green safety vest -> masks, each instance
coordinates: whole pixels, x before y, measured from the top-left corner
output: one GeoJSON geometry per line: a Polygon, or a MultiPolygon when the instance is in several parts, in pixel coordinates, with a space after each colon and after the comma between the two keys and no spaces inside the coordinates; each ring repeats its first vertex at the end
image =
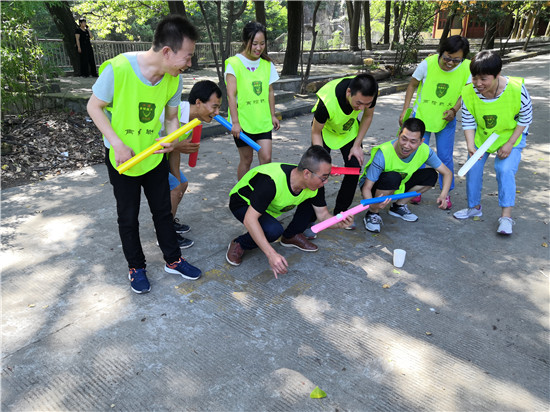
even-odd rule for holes
{"type": "Polygon", "coordinates": [[[336,87],[343,79],[350,79],[354,77],[347,77],[333,80],[327,83],[317,92],[318,101],[311,111],[315,113],[320,99],[328,110],[329,117],[322,130],[322,135],[324,143],[331,149],[337,150],[356,138],[359,130],[359,126],[357,119],[360,111],[352,110],[351,114],[347,115],[342,111],[335,93],[336,87]]]}
{"type": "Polygon", "coordinates": [[[454,71],[450,72],[444,70],[439,67],[439,55],[433,55],[426,58],[427,66],[427,73],[425,81],[420,83],[418,87],[415,103],[417,107],[415,117],[421,119],[425,123],[426,131],[434,132],[436,133],[444,129],[448,122],[443,119],[443,112],[449,109],[455,105],[459,98],[463,88],[467,81],[470,75],[470,60],[464,60],[454,71]]]}
{"type": "Polygon", "coordinates": [[[239,122],[243,130],[252,134],[257,134],[271,131],[273,127],[271,112],[269,101],[269,83],[271,72],[271,63],[261,58],[259,66],[254,72],[248,70],[238,56],[232,56],[226,60],[226,70],[227,64],[231,64],[235,74],[237,85],[237,93],[238,101],[237,110],[239,122]]]}
{"type": "MultiPolygon", "coordinates": [[[[137,154],[156,143],[161,126],[159,119],[160,115],[166,104],[178,90],[179,78],[166,73],[160,83],[154,86],[145,85],[137,76],[127,58],[122,54],[101,64],[100,74],[108,64],[112,65],[114,76],[114,92],[112,104],[106,109],[112,113],[111,124],[112,128],[125,145],[129,147],[137,154]]],[[[140,176],[155,168],[163,159],[164,154],[153,154],[123,173],[129,176],[140,176]]],[[[110,149],[109,156],[112,165],[116,168],[115,151],[110,149]]]]}
{"type": "MultiPolygon", "coordinates": [[[[489,102],[480,99],[471,84],[464,87],[462,94],[464,103],[469,111],[474,116],[477,126],[475,137],[475,145],[479,148],[492,133],[496,133],[500,136],[489,148],[486,152],[494,153],[508,141],[517,125],[517,117],[521,108],[521,92],[524,79],[519,77],[509,77],[507,86],[502,94],[496,100],[489,102]]],[[[520,143],[521,139],[516,140],[514,147],[520,143]]]]}
{"type": "Polygon", "coordinates": [[[250,201],[241,189],[247,187],[253,190],[252,186],[249,185],[250,180],[259,173],[267,175],[274,181],[276,188],[276,192],[275,196],[267,208],[266,212],[275,218],[284,213],[293,209],[304,201],[317,195],[318,190],[313,191],[307,188],[303,189],[298,195],[294,195],[289,188],[287,181],[287,176],[281,167],[284,163],[270,163],[258,166],[246,173],[230,192],[230,196],[236,193],[250,205],[250,201]]]}
{"type": "Polygon", "coordinates": [[[405,184],[418,169],[425,163],[429,156],[430,151],[429,146],[423,143],[419,146],[410,162],[408,164],[398,157],[393,144],[394,140],[383,143],[373,148],[371,152],[371,158],[365,167],[361,177],[366,175],[368,167],[372,162],[377,151],[381,150],[384,156],[385,164],[384,172],[397,172],[401,175],[402,179],[400,187],[395,192],[395,194],[404,193],[405,189],[405,184]]]}

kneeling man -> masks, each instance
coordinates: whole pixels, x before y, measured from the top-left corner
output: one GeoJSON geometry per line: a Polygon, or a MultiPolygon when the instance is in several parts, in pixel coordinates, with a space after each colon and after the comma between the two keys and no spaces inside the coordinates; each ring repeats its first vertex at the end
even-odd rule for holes
{"type": "MultiPolygon", "coordinates": [[[[321,146],[315,145],[310,147],[302,157],[298,165],[279,163],[272,163],[261,165],[247,172],[231,191],[229,207],[234,216],[245,225],[248,232],[230,242],[225,259],[232,265],[237,266],[241,264],[244,252],[258,247],[264,252],[275,275],[287,273],[288,264],[285,258],[276,252],[270,244],[282,236],[280,243],[285,247],[295,247],[306,252],[315,252],[319,248],[304,236],[303,232],[315,218],[322,221],[332,217],[326,206],[324,190],[324,185],[330,175],[332,162],[329,153],[321,146]],[[285,230],[276,217],[297,207],[292,220],[285,230]]],[[[349,217],[333,226],[343,228],[351,223],[353,217],[349,217]]]]}
{"type": "MultiPolygon", "coordinates": [[[[435,185],[438,177],[437,171],[443,175],[443,183],[441,192],[437,200],[438,208],[443,209],[448,208],[446,198],[448,194],[452,180],[452,173],[441,161],[429,146],[424,143],[425,126],[422,120],[415,118],[410,118],[404,122],[403,127],[397,139],[386,142],[372,149],[370,160],[367,164],[360,180],[360,185],[364,199],[402,193],[412,191],[423,193],[435,185]],[[429,167],[421,168],[424,163],[429,167]]],[[[364,218],[365,228],[369,231],[379,233],[382,220],[378,212],[390,202],[385,202],[371,205],[364,218]]],[[[417,216],[409,211],[407,204],[411,198],[403,198],[393,203],[389,210],[390,215],[412,222],[418,220],[417,216]]]]}

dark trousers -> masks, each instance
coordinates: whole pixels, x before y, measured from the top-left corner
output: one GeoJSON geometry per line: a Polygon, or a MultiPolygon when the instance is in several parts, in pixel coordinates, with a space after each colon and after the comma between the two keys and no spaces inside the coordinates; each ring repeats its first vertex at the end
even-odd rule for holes
{"type": "MultiPolygon", "coordinates": [[[[292,220],[284,231],[281,222],[266,212],[259,217],[259,222],[266,238],[271,243],[278,239],[281,235],[286,238],[291,238],[296,235],[303,232],[315,218],[315,213],[313,207],[308,200],[298,206],[292,220]]],[[[245,233],[234,240],[239,243],[244,250],[250,250],[258,247],[249,233],[245,233]]],[[[249,206],[244,206],[230,211],[240,222],[244,223],[244,218],[249,206]]]]}
{"type": "MultiPolygon", "coordinates": [[[[438,175],[437,171],[432,168],[425,168],[421,169],[418,169],[405,184],[405,192],[408,192],[413,186],[426,186],[433,187],[437,181],[438,175]]],[[[377,189],[382,190],[396,190],[400,187],[402,179],[401,175],[397,172],[382,172],[379,178],[373,186],[372,190],[373,198],[377,189]]]]}
{"type": "Polygon", "coordinates": [[[87,47],[81,48],[80,59],[80,76],[87,76],[91,75],[97,78],[97,71],[96,64],[92,47],[87,47]]]}
{"type": "Polygon", "coordinates": [[[139,215],[142,186],[150,208],[160,248],[167,263],[176,262],[181,256],[181,251],[178,244],[171,211],[170,193],[168,180],[169,166],[165,156],[156,168],[140,176],[127,176],[119,173],[112,165],[109,159],[109,149],[106,149],[106,155],[105,159],[117,206],[118,224],[123,251],[130,268],[146,268],[145,258],[140,241],[139,230],[139,215]]]}
{"type": "MultiPolygon", "coordinates": [[[[359,178],[359,175],[345,175],[342,180],[342,182],[337,196],[333,213],[335,215],[343,211],[348,210],[349,206],[352,204],[359,178]]],[[[344,161],[344,167],[352,167],[359,168],[360,166],[358,160],[353,156],[350,161],[348,158],[349,154],[354,142],[353,140],[339,149],[341,153],[344,161]]],[[[323,146],[330,154],[331,149],[324,143],[323,146]]]]}

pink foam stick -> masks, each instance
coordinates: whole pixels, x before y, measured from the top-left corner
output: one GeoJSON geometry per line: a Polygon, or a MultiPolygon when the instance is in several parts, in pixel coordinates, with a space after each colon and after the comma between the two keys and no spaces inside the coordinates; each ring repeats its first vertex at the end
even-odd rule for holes
{"type": "Polygon", "coordinates": [[[360,204],[346,211],[342,211],[342,212],[311,227],[311,229],[314,233],[318,233],[323,230],[345,219],[346,217],[357,214],[367,209],[368,209],[369,205],[364,205],[360,204]]]}
{"type": "Polygon", "coordinates": [[[331,170],[331,174],[352,175],[359,175],[360,173],[360,168],[346,167],[338,167],[334,166],[331,170]]]}
{"type": "MultiPolygon", "coordinates": [[[[202,129],[202,124],[200,124],[193,129],[191,141],[193,143],[199,143],[200,141],[202,129]]],[[[198,154],[198,150],[197,152],[191,153],[189,157],[188,164],[191,167],[195,167],[197,162],[198,154]]]]}

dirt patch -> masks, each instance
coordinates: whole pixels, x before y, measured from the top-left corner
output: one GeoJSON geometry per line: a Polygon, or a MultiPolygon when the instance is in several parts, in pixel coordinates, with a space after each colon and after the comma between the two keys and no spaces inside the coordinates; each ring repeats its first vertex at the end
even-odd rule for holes
{"type": "Polygon", "coordinates": [[[104,162],[104,148],[101,134],[87,115],[83,113],[57,112],[38,112],[30,116],[18,116],[6,115],[2,123],[1,164],[1,185],[2,189],[31,183],[84,167],[104,162]]]}

